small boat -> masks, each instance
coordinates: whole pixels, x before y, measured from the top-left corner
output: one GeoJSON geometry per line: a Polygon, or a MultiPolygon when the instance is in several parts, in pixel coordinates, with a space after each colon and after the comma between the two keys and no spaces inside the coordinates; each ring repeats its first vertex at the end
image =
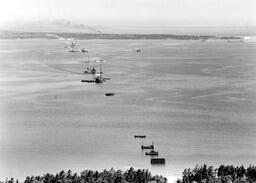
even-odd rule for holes
{"type": "Polygon", "coordinates": [[[81,52],[85,53],[89,52],[83,48],[82,47],[81,52]]]}
{"type": "Polygon", "coordinates": [[[71,52],[78,52],[77,48],[80,46],[76,46],[78,45],[74,42],[70,40],[70,42],[69,40],[67,44],[70,44],[66,47],[68,48],[72,49],[68,51],[71,52]]]}
{"type": "Polygon", "coordinates": [[[94,83],[95,83],[95,80],[92,80],[82,79],[81,82],[94,83]]]}
{"type": "Polygon", "coordinates": [[[141,52],[141,49],[139,48],[137,49],[136,50],[137,53],[141,52]]]}
{"type": "Polygon", "coordinates": [[[114,96],[114,93],[105,93],[105,96],[114,96]]]}
{"type": "Polygon", "coordinates": [[[145,155],[156,156],[158,156],[158,152],[153,150],[149,151],[151,152],[145,152],[145,155]]]}
{"type": "Polygon", "coordinates": [[[144,149],[154,149],[154,145],[153,144],[148,146],[141,145],[141,149],[143,150],[144,149]]]}
{"type": "Polygon", "coordinates": [[[165,158],[151,158],[151,164],[165,164],[165,158]]]}
{"type": "Polygon", "coordinates": [[[144,135],[134,135],[134,138],[146,138],[146,136],[144,135]]]}
{"type": "Polygon", "coordinates": [[[69,50],[69,52],[75,53],[73,52],[80,52],[77,50],[71,49],[73,50],[69,50]]]}

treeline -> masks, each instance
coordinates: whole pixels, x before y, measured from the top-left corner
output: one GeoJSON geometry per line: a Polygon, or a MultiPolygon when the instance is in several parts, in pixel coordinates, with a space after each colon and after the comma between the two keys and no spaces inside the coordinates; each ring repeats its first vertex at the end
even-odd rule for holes
{"type": "Polygon", "coordinates": [[[224,165],[219,166],[219,168],[214,169],[214,167],[212,166],[202,165],[204,166],[196,166],[195,168],[191,169],[185,169],[182,174],[182,178],[178,180],[177,179],[177,183],[256,183],[256,167],[251,165],[247,168],[243,168],[245,167],[243,165],[239,167],[235,167],[231,165],[226,166],[224,165]]]}
{"type": "Polygon", "coordinates": [[[69,38],[73,38],[79,40],[100,39],[111,39],[132,40],[141,40],[139,39],[158,40],[171,39],[175,40],[206,40],[210,39],[237,40],[241,40],[242,38],[238,36],[227,36],[219,37],[212,35],[187,35],[165,34],[119,34],[97,33],[90,33],[68,32],[37,32],[15,31],[0,31],[0,39],[57,39],[57,37],[51,35],[56,35],[60,37],[68,39],[69,38]]]}
{"type": "Polygon", "coordinates": [[[57,32],[53,34],[60,36],[61,37],[67,38],[71,37],[75,39],[119,39],[129,40],[132,39],[138,40],[142,39],[155,40],[173,39],[176,40],[190,40],[209,39],[216,39],[216,36],[206,35],[184,35],[164,34],[108,34],[100,33],[102,34],[88,33],[59,33],[57,32]]]}
{"type": "MultiPolygon", "coordinates": [[[[187,40],[200,40],[215,39],[218,37],[211,35],[185,35],[163,34],[117,34],[95,33],[83,33],[61,32],[33,32],[11,31],[0,31],[0,39],[57,39],[57,37],[55,36],[50,36],[52,35],[56,35],[60,37],[65,38],[72,38],[80,40],[87,39],[120,39],[125,40],[136,39],[150,39],[157,40],[162,39],[187,40]]],[[[229,37],[229,39],[241,39],[238,37],[229,37]]]]}
{"type": "MultiPolygon", "coordinates": [[[[114,169],[106,170],[105,170],[101,172],[89,170],[86,170],[80,173],[81,174],[74,173],[73,174],[71,170],[66,171],[68,172],[62,171],[60,172],[55,175],[51,174],[48,173],[42,176],[31,176],[26,177],[24,183],[151,183],[149,182],[156,183],[166,183],[167,181],[166,177],[155,175],[157,176],[152,176],[150,172],[149,171],[144,169],[142,170],[140,169],[136,170],[133,168],[131,168],[123,172],[123,171],[119,170],[115,171],[114,169]]],[[[18,179],[15,181],[12,177],[9,181],[8,179],[3,183],[19,183],[18,179]]]]}

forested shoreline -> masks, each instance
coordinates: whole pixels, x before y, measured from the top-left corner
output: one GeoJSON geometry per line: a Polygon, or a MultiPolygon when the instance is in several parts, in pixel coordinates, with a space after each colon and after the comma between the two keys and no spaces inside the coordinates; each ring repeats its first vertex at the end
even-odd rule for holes
{"type": "MultiPolygon", "coordinates": [[[[80,173],[72,173],[71,169],[66,172],[62,170],[60,173],[54,174],[47,173],[41,176],[27,176],[25,180],[18,180],[13,178],[7,179],[4,181],[0,181],[0,183],[52,183],[167,183],[167,178],[160,175],[152,175],[150,171],[146,169],[135,169],[131,167],[131,168],[125,171],[111,169],[101,171],[85,170],[80,173]]],[[[189,168],[184,170],[180,179],[177,179],[176,183],[256,183],[256,166],[250,165],[246,169],[243,165],[239,166],[227,165],[222,165],[215,169],[213,166],[209,166],[205,165],[199,166],[197,165],[192,169],[189,168]]]]}
{"type": "Polygon", "coordinates": [[[62,171],[60,172],[54,175],[54,174],[47,173],[42,176],[27,176],[25,180],[21,180],[21,181],[13,178],[9,179],[7,179],[4,181],[0,181],[0,183],[18,183],[22,182],[27,183],[152,183],[165,183],[168,181],[165,177],[157,175],[152,176],[150,171],[146,169],[139,169],[135,170],[135,169],[131,167],[131,168],[125,171],[111,169],[109,170],[104,170],[100,172],[99,171],[85,170],[80,173],[81,174],[76,173],[72,173],[72,171],[70,170],[66,171],[68,172],[62,171]]]}
{"type": "Polygon", "coordinates": [[[182,178],[178,180],[177,179],[177,183],[256,183],[256,167],[251,165],[247,168],[246,169],[243,165],[239,166],[227,165],[222,165],[217,168],[212,167],[214,166],[210,166],[204,165],[200,166],[196,165],[193,169],[185,169],[182,174],[182,178]]]}

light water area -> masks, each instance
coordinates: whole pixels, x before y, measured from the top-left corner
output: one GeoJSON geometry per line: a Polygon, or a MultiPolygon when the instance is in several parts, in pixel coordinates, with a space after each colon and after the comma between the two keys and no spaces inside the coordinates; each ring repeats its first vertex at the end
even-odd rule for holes
{"type": "MultiPolygon", "coordinates": [[[[83,75],[83,61],[87,60],[86,53],[76,52],[72,53],[65,49],[66,43],[62,40],[54,40],[33,39],[29,40],[0,40],[0,180],[12,177],[23,180],[28,175],[42,175],[47,172],[52,173],[70,169],[75,173],[87,169],[100,170],[112,168],[124,170],[130,167],[150,169],[152,173],[172,177],[180,176],[184,168],[191,168],[198,164],[218,165],[223,164],[243,165],[255,164],[256,156],[256,60],[256,42],[199,41],[151,40],[76,40],[81,48],[88,50],[91,59],[100,57],[107,61],[101,64],[105,77],[112,78],[103,84],[87,83],[80,83],[81,79],[91,77],[83,75]],[[150,157],[144,155],[145,151],[140,151],[141,144],[147,145],[153,142],[161,157],[166,158],[166,166],[150,166],[150,157]],[[147,135],[146,140],[135,139],[133,135],[147,135]],[[105,92],[114,92],[115,96],[109,97],[105,96],[105,92]],[[141,49],[141,53],[135,53],[137,48],[141,49]]],[[[98,64],[95,69],[100,69],[98,64]]]]}

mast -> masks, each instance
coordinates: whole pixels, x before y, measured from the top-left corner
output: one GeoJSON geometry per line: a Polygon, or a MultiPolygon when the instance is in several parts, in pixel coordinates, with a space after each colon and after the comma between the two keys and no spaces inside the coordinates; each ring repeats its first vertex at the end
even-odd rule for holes
{"type": "Polygon", "coordinates": [[[101,62],[100,65],[100,77],[102,77],[102,73],[101,62]]]}

